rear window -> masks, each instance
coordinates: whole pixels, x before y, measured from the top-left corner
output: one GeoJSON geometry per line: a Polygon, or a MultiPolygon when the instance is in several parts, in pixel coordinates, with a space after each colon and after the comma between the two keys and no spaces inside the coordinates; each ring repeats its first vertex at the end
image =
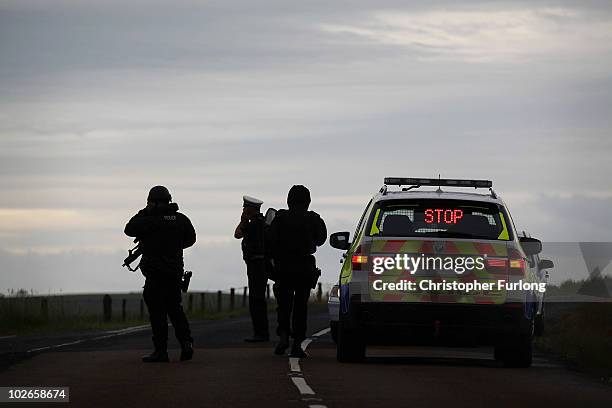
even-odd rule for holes
{"type": "Polygon", "coordinates": [[[507,240],[511,239],[503,208],[493,203],[486,203],[474,201],[444,200],[404,200],[383,201],[373,213],[368,234],[372,236],[405,237],[429,237],[507,240]]]}

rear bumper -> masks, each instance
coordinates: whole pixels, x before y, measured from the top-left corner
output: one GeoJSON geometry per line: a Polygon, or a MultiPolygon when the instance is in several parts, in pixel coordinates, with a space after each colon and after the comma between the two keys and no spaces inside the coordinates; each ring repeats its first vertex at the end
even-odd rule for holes
{"type": "Polygon", "coordinates": [[[343,328],[361,330],[369,343],[388,343],[392,344],[419,343],[429,344],[435,341],[446,344],[461,343],[495,344],[510,337],[529,332],[531,322],[525,318],[523,305],[519,303],[499,305],[410,303],[351,303],[349,313],[341,316],[343,328]]]}

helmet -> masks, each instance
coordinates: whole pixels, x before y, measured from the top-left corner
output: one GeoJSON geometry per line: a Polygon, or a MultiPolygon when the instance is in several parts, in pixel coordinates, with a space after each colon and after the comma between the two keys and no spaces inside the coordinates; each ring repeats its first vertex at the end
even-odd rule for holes
{"type": "Polygon", "coordinates": [[[307,210],[311,201],[310,195],[310,191],[305,186],[301,185],[293,185],[288,193],[287,202],[289,208],[290,208],[307,210]]]}
{"type": "Polygon", "coordinates": [[[147,202],[158,202],[169,203],[172,198],[169,191],[166,187],[159,185],[154,187],[150,189],[147,199],[147,202]]]}

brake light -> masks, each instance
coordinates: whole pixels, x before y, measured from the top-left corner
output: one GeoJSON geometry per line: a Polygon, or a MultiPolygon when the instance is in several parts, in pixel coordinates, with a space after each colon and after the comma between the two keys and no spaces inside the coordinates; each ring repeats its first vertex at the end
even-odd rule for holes
{"type": "Polygon", "coordinates": [[[355,251],[355,253],[352,257],[351,261],[353,270],[361,270],[362,265],[367,263],[368,261],[368,257],[364,255],[361,255],[361,246],[358,246],[355,251]]]}
{"type": "Polygon", "coordinates": [[[507,273],[506,268],[507,270],[507,260],[504,258],[494,258],[486,257],[486,267],[488,272],[496,274],[501,274],[505,275],[507,273]]]}
{"type": "Polygon", "coordinates": [[[353,255],[352,258],[352,264],[363,264],[367,263],[368,259],[368,257],[363,255],[353,255]]]}
{"type": "Polygon", "coordinates": [[[525,276],[525,260],[522,256],[520,252],[515,249],[509,249],[509,275],[516,275],[525,276]]]}
{"type": "Polygon", "coordinates": [[[505,268],[506,266],[506,259],[498,258],[488,258],[487,261],[487,265],[494,268],[505,268]]]}

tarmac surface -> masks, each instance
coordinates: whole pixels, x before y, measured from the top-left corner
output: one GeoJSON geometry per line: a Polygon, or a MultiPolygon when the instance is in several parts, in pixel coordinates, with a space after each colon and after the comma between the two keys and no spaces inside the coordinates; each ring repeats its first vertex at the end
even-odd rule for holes
{"type": "MultiPolygon", "coordinates": [[[[335,361],[335,348],[328,331],[326,313],[316,313],[310,317],[309,330],[312,337],[304,343],[310,356],[300,360],[272,354],[274,343],[247,344],[242,341],[250,333],[250,321],[247,317],[216,321],[200,321],[191,323],[197,350],[193,361],[178,362],[179,349],[176,341],[171,342],[170,364],[142,364],[139,358],[150,351],[150,333],[147,327],[123,331],[91,333],[84,337],[77,334],[31,338],[0,338],[0,354],[5,356],[0,365],[0,386],[70,386],[70,405],[82,407],[260,407],[437,407],[441,406],[466,407],[610,407],[612,402],[612,387],[537,356],[531,369],[506,369],[493,360],[491,348],[368,348],[368,357],[363,364],[341,364],[335,361]]],[[[14,406],[59,406],[51,403],[19,403],[14,406]]]]}

